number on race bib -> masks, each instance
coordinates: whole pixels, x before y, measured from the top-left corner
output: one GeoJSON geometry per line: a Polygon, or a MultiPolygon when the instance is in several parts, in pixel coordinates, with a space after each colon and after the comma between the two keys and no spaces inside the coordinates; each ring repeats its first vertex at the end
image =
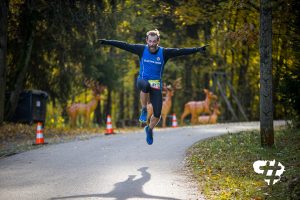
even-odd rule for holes
{"type": "Polygon", "coordinates": [[[158,89],[159,91],[160,87],[160,81],[158,80],[149,80],[148,82],[150,83],[150,87],[154,89],[158,89]]]}

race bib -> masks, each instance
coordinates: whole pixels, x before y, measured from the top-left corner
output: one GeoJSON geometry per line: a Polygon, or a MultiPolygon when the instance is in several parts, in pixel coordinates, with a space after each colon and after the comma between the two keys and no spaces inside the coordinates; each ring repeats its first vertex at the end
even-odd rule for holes
{"type": "Polygon", "coordinates": [[[149,83],[151,88],[156,89],[158,89],[159,91],[160,87],[160,80],[148,80],[149,83]]]}

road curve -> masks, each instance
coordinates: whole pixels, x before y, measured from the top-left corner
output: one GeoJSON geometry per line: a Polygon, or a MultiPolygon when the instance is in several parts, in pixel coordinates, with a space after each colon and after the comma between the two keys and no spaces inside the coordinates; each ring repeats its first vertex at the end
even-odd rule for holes
{"type": "MultiPolygon", "coordinates": [[[[70,142],[45,146],[41,148],[0,159],[0,199],[4,200],[63,199],[92,199],[115,200],[151,199],[162,200],[186,200],[205,199],[198,191],[196,185],[184,169],[185,150],[196,142],[203,139],[227,133],[259,128],[259,122],[251,122],[247,123],[234,123],[186,127],[173,129],[171,128],[156,130],[154,134],[154,143],[150,146],[146,144],[144,131],[106,136],[101,135],[88,140],[70,142]]],[[[275,122],[275,126],[284,125],[283,121],[275,122]]]]}

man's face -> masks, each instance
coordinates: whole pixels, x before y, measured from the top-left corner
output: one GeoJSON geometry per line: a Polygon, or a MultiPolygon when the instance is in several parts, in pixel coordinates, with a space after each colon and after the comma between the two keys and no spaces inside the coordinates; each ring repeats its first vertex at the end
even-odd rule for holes
{"type": "Polygon", "coordinates": [[[149,51],[152,53],[156,52],[156,51],[158,48],[159,40],[158,36],[154,35],[156,36],[152,36],[150,35],[146,38],[146,42],[149,48],[149,51]]]}

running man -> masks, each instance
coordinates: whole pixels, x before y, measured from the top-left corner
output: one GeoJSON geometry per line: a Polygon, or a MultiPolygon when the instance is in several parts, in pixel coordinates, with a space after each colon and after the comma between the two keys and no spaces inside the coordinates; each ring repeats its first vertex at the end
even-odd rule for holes
{"type": "Polygon", "coordinates": [[[139,121],[144,123],[147,122],[147,103],[150,96],[150,101],[153,107],[153,115],[151,116],[149,125],[145,125],[146,139],[147,142],[150,146],[153,142],[153,129],[158,123],[160,119],[162,107],[162,78],[165,65],[169,59],[175,57],[183,55],[187,55],[199,52],[205,52],[207,44],[203,47],[185,48],[165,48],[158,46],[160,41],[160,32],[157,29],[146,32],[146,44],[130,44],[121,41],[100,39],[98,42],[105,45],[111,45],[135,54],[139,56],[140,65],[140,69],[138,78],[137,83],[137,87],[140,91],[140,99],[142,107],[141,114],[139,118],[139,121]]]}

